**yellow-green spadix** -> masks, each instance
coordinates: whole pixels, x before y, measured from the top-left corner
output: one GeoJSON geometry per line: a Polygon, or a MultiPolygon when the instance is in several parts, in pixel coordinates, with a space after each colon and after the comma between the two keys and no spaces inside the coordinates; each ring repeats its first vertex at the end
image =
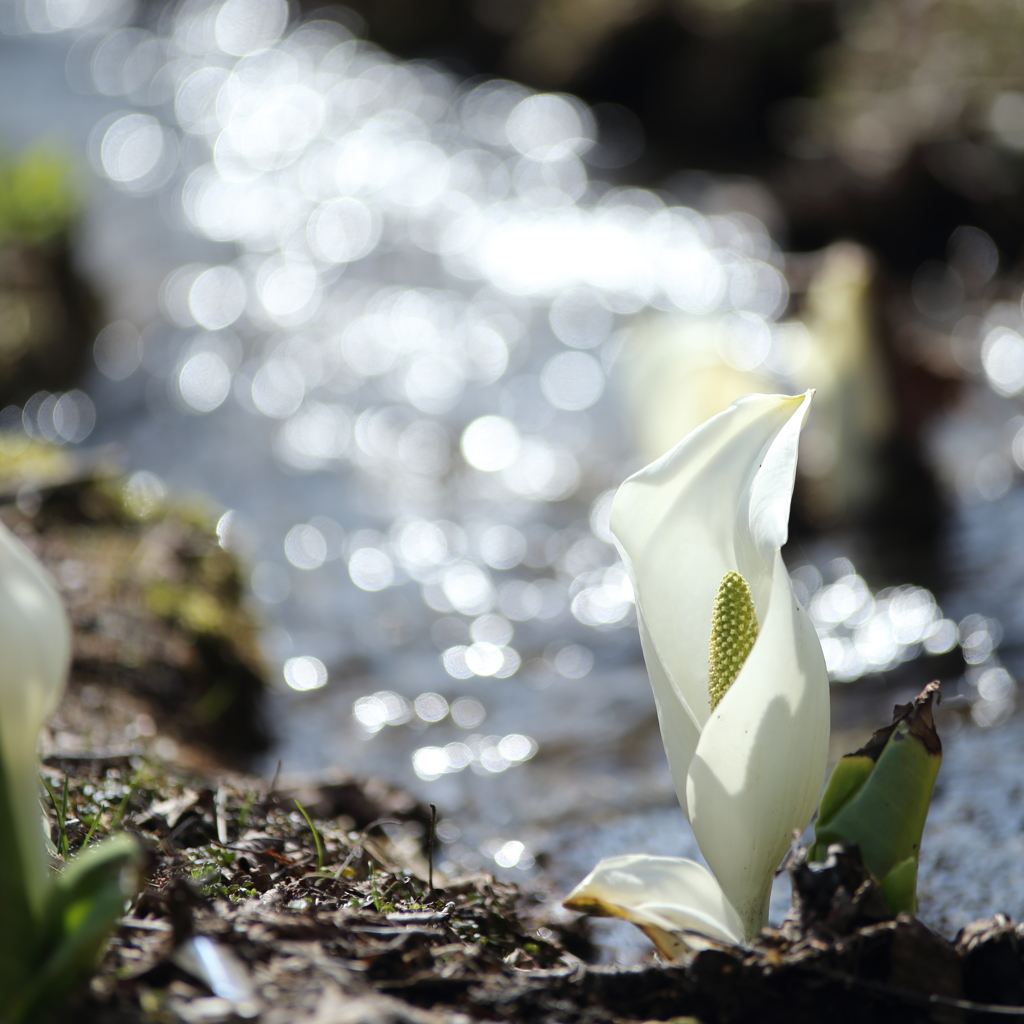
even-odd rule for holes
{"type": "Polygon", "coordinates": [[[628,479],[614,496],[610,526],[634,587],[640,636],[676,792],[710,870],[690,860],[638,854],[603,860],[567,898],[568,907],[629,919],[644,929],[667,957],[700,943],[698,936],[738,943],[753,937],[765,923],[774,872],[790,846],[793,830],[803,830],[814,812],[824,779],[829,729],[828,677],[813,625],[794,596],[780,550],[787,538],[799,438],[811,398],[811,393],[797,397],[748,395],[697,429],[664,456],[628,479]]]}

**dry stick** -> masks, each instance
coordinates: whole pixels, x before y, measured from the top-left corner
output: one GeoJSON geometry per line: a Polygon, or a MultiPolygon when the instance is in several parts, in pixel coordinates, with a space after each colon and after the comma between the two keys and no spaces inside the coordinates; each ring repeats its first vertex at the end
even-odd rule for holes
{"type": "Polygon", "coordinates": [[[339,868],[336,877],[341,877],[341,873],[348,867],[354,857],[361,853],[369,832],[376,827],[385,824],[402,825],[402,822],[394,819],[384,818],[380,818],[375,820],[366,826],[361,832],[358,839],[352,844],[349,854],[339,868]]]}
{"type": "Polygon", "coordinates": [[[218,839],[221,845],[226,845],[229,841],[226,809],[227,799],[227,793],[226,788],[222,782],[217,789],[214,802],[215,810],[216,827],[218,839]]]}
{"type": "Polygon", "coordinates": [[[277,763],[276,769],[269,788],[267,791],[265,799],[269,799],[275,790],[278,782],[282,767],[282,761],[280,758],[277,763]]]}
{"type": "Polygon", "coordinates": [[[279,778],[282,768],[282,760],[278,759],[275,771],[269,786],[261,798],[256,804],[263,817],[265,823],[271,807],[271,802],[278,783],[279,778]]]}
{"type": "Polygon", "coordinates": [[[819,968],[813,972],[843,984],[847,989],[858,988],[867,993],[890,997],[921,1006],[940,1006],[960,1009],[974,1013],[1007,1016],[1024,1017],[1024,1006],[992,1004],[934,994],[920,993],[883,983],[866,980],[842,972],[819,968]]]}
{"type": "Polygon", "coordinates": [[[428,891],[431,895],[434,891],[433,876],[433,860],[436,826],[437,810],[435,804],[430,804],[431,815],[429,836],[428,839],[428,872],[429,876],[428,881],[428,891]]]}

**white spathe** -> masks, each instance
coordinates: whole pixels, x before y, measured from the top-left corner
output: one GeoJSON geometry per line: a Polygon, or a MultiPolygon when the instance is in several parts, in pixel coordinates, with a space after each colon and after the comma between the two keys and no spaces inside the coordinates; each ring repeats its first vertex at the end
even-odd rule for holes
{"type": "Polygon", "coordinates": [[[618,490],[611,509],[611,528],[634,587],[641,640],[676,792],[714,878],[692,861],[676,859],[674,872],[665,867],[667,858],[631,856],[628,875],[657,880],[656,899],[635,884],[623,885],[622,866],[606,860],[568,897],[567,905],[627,918],[649,931],[652,898],[662,922],[677,922],[667,933],[700,931],[713,938],[750,939],[765,925],[774,872],[790,845],[793,831],[802,831],[815,811],[824,777],[829,733],[828,677],[816,631],[793,593],[780,550],[787,538],[800,432],[812,397],[749,395],[699,427],[664,456],[628,479],[618,490]],[[728,570],[738,571],[750,586],[759,625],[758,636],[741,671],[713,713],[707,685],[712,612],[717,591],[728,570]],[[721,903],[709,902],[708,884],[720,892],[721,903]]]}
{"type": "Polygon", "coordinates": [[[699,935],[728,943],[742,942],[743,924],[712,874],[703,866],[689,859],[630,854],[603,859],[566,901],[573,909],[594,912],[601,916],[619,917],[639,926],[666,957],[674,958],[690,946],[700,944],[699,935]],[[685,893],[685,901],[680,901],[680,893],[685,893]]]}
{"type": "Polygon", "coordinates": [[[16,835],[12,837],[20,849],[24,879],[32,906],[41,907],[47,870],[40,817],[37,748],[40,730],[56,708],[64,689],[71,653],[71,631],[61,598],[40,562],[0,523],[0,787],[4,785],[16,825],[16,835]]]}

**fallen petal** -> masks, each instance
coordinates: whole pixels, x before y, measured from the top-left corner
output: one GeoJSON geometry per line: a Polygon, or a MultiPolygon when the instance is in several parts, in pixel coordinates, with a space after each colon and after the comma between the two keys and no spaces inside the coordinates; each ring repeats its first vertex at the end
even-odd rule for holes
{"type": "Polygon", "coordinates": [[[739,943],[744,932],[740,918],[728,902],[713,875],[701,865],[689,859],[641,855],[624,855],[603,859],[563,902],[567,908],[595,915],[624,919],[640,927],[666,959],[674,959],[688,950],[707,946],[706,938],[732,944],[739,943]]]}

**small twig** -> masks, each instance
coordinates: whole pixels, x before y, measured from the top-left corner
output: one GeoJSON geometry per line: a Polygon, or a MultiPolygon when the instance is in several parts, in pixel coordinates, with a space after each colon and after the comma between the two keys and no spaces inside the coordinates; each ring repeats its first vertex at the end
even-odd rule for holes
{"type": "Polygon", "coordinates": [[[275,772],[268,790],[264,799],[269,800],[276,788],[282,768],[282,761],[280,758],[277,763],[275,772]]]}
{"type": "Polygon", "coordinates": [[[224,846],[229,842],[226,812],[227,792],[223,784],[218,786],[215,797],[215,810],[217,834],[219,842],[224,846]]]}
{"type": "Polygon", "coordinates": [[[801,832],[797,829],[793,829],[791,836],[791,840],[790,847],[775,873],[775,879],[787,872],[794,862],[801,854],[807,852],[800,846],[801,832]]]}
{"type": "Polygon", "coordinates": [[[428,842],[428,894],[432,894],[434,890],[433,874],[434,872],[434,849],[436,829],[437,810],[435,804],[430,804],[431,815],[428,842]]]}
{"type": "Polygon", "coordinates": [[[272,805],[273,797],[277,787],[283,764],[282,760],[278,759],[274,773],[269,786],[258,801],[254,801],[254,806],[258,808],[258,812],[262,817],[265,824],[272,805]]]}
{"type": "Polygon", "coordinates": [[[336,873],[336,877],[340,877],[342,873],[349,865],[355,857],[362,853],[364,844],[368,833],[375,827],[386,824],[399,825],[403,823],[395,819],[381,818],[375,820],[367,825],[361,832],[358,839],[352,845],[350,851],[344,862],[341,864],[336,873]]]}
{"type": "Polygon", "coordinates": [[[906,1002],[923,1006],[940,1006],[959,1009],[975,1013],[1020,1017],[1024,1017],[1024,1006],[991,1004],[941,995],[937,993],[926,994],[879,982],[858,978],[840,971],[836,971],[825,968],[816,968],[811,972],[843,984],[848,988],[858,988],[866,992],[898,999],[906,1002]]]}
{"type": "Polygon", "coordinates": [[[122,927],[133,928],[143,930],[165,932],[169,932],[173,931],[173,926],[166,921],[153,919],[139,919],[131,917],[123,917],[120,923],[122,927]]]}

